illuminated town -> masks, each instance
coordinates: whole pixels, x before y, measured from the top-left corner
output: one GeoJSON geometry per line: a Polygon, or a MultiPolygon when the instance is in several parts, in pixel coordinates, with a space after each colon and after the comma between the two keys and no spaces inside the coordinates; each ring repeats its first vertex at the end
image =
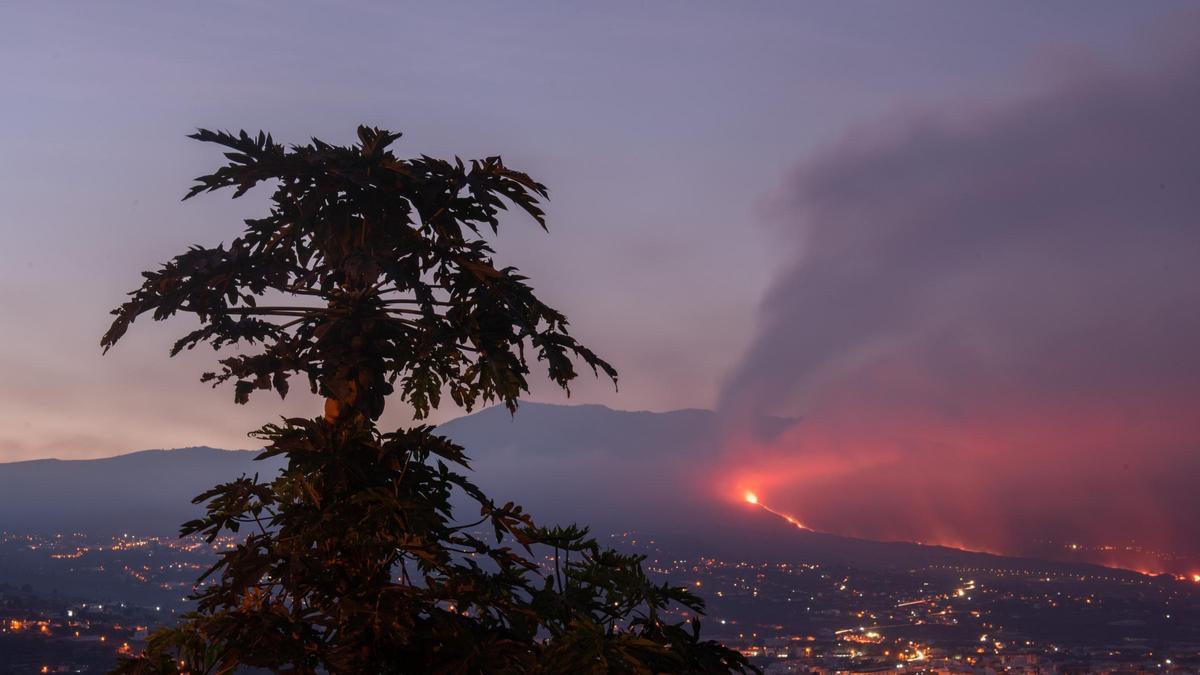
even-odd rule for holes
{"type": "MultiPolygon", "coordinates": [[[[631,532],[612,536],[614,546],[646,554],[649,574],[700,590],[709,603],[704,625],[708,635],[742,651],[767,673],[955,673],[1196,672],[1200,667],[1200,584],[1190,578],[1094,568],[1092,573],[1065,572],[1062,566],[1046,562],[1045,569],[937,566],[885,572],[795,560],[767,562],[672,556],[652,541],[631,532]]],[[[120,655],[140,650],[149,629],[185,611],[195,577],[234,541],[224,538],[209,545],[198,540],[124,535],[102,540],[82,535],[33,536],[0,533],[0,652],[6,656],[0,672],[105,672],[120,655]]]]}
{"type": "Polygon", "coordinates": [[[1200,667],[1200,582],[1172,575],[1152,576],[1100,567],[1085,575],[1047,562],[1044,569],[939,566],[884,572],[795,561],[781,562],[728,561],[709,557],[670,559],[651,542],[628,533],[614,537],[620,544],[647,553],[650,570],[679,584],[694,586],[708,598],[707,632],[715,638],[744,652],[768,673],[855,673],[888,672],[955,673],[1197,672],[1200,667]]]}
{"type": "Polygon", "coordinates": [[[63,672],[107,672],[121,655],[139,650],[150,630],[184,611],[198,575],[215,560],[215,551],[233,546],[232,540],[220,539],[209,545],[200,540],[126,535],[103,539],[77,534],[46,536],[0,533],[0,661],[0,673],[63,672]]]}

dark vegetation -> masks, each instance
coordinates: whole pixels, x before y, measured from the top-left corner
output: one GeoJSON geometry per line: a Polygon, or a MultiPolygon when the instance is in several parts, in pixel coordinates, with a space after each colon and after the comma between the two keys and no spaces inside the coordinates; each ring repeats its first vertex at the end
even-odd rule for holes
{"type": "Polygon", "coordinates": [[[286,148],[268,136],[200,131],[192,137],[224,146],[229,164],[199,179],[186,198],[229,187],[236,198],[264,181],[275,186],[268,215],[246,221],[245,233],[225,246],[192,248],[151,273],[121,308],[102,343],[107,351],[143,313],[161,321],[181,312],[195,314],[201,325],[174,344],[173,354],[205,343],[227,354],[203,381],[232,384],[238,404],[257,391],[273,390],[283,397],[297,378],[326,400],[323,416],[267,425],[251,435],[267,444],[261,458],[284,458],[287,466],[273,480],[244,476],[199,495],[207,515],[184,525],[182,534],[244,533],[245,539],[208,570],[195,613],[153,635],[144,654],[119,666],[122,673],[229,672],[242,665],[296,673],[558,672],[744,672],[749,668],[741,655],[698,635],[702,601],[685,589],[647,580],[639,556],[603,549],[581,527],[541,527],[519,505],[494,503],[468,479],[465,449],[423,425],[384,432],[376,424],[390,396],[410,406],[418,422],[440,405],[444,394],[469,412],[476,404],[500,401],[513,410],[528,385],[530,360],[544,363],[550,379],[564,388],[577,376],[576,363],[616,380],[614,368],[571,337],[565,316],[540,302],[515,268],[497,267],[483,232],[497,233],[501,211],[514,205],[543,225],[544,186],[493,157],[468,163],[427,158],[398,159],[388,148],[400,135],[360,126],[356,146],[340,147],[318,141],[286,148]],[[478,519],[459,520],[450,505],[454,494],[465,495],[478,505],[478,519]]]}

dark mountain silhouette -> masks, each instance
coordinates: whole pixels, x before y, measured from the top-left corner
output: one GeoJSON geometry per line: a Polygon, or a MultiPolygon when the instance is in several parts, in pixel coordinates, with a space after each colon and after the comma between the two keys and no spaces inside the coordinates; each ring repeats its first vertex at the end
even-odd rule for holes
{"type": "Polygon", "coordinates": [[[103,535],[124,533],[152,534],[175,533],[182,522],[199,514],[202,509],[189,503],[192,497],[220,482],[228,481],[244,473],[268,475],[279,469],[279,463],[254,462],[255,451],[233,451],[202,447],[170,450],[150,450],[109,458],[89,460],[69,460],[47,459],[0,464],[0,529],[12,532],[58,533],[75,532],[103,535]]]}
{"type": "MultiPolygon", "coordinates": [[[[439,429],[467,447],[478,483],[496,499],[520,502],[534,514],[554,514],[560,521],[589,524],[598,535],[635,530],[670,553],[715,555],[750,560],[796,560],[849,563],[859,567],[908,568],[933,564],[969,564],[999,568],[1024,568],[1034,565],[1028,560],[901,542],[877,542],[800,530],[757,508],[720,499],[694,489],[680,476],[691,467],[699,468],[717,452],[718,419],[712,411],[682,410],[661,413],[620,411],[597,405],[565,406],[525,403],[515,416],[498,406],[448,422],[439,429]]],[[[197,447],[173,450],[152,450],[96,460],[40,460],[0,464],[0,531],[45,533],[74,532],[102,535],[119,533],[174,534],[182,522],[200,513],[190,498],[216,484],[247,474],[273,475],[281,460],[253,461],[256,452],[197,447]]],[[[764,418],[759,431],[772,435],[796,421],[764,418]]],[[[1056,567],[1081,569],[1089,566],[1055,562],[1056,567]]],[[[463,511],[464,521],[475,514],[463,511]]]]}

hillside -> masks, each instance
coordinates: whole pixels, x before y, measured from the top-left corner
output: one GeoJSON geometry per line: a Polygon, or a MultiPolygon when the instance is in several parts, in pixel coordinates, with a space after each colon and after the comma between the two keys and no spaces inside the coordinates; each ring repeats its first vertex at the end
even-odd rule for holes
{"type": "MultiPolygon", "coordinates": [[[[1025,567],[1025,560],[901,542],[877,542],[799,530],[766,512],[682,488],[677,471],[715,453],[716,418],[710,411],[684,410],[661,413],[619,411],[596,405],[564,406],[526,403],[515,417],[502,408],[491,408],[444,424],[440,430],[468,447],[477,482],[497,499],[522,502],[542,522],[578,522],[590,525],[597,534],[638,530],[671,551],[731,556],[745,559],[850,562],[860,567],[903,568],[933,564],[972,564],[989,567],[1025,567]]],[[[200,511],[189,499],[215,484],[245,474],[271,475],[280,468],[280,460],[252,461],[257,452],[196,447],[173,450],[152,450],[96,460],[41,460],[0,464],[0,531],[52,533],[58,532],[170,534],[200,511]]],[[[769,418],[761,422],[763,433],[772,433],[794,422],[769,418]]]]}

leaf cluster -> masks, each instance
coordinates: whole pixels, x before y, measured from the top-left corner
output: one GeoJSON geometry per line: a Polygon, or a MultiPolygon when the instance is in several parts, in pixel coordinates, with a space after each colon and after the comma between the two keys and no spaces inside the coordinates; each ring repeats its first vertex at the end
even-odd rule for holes
{"type": "Polygon", "coordinates": [[[236,345],[240,353],[220,359],[220,369],[203,375],[211,383],[233,382],[236,402],[245,403],[254,390],[274,390],[286,396],[291,376],[304,374],[312,391],[330,399],[350,400],[355,411],[376,420],[398,381],[400,399],[410,404],[420,419],[438,406],[443,390],[462,408],[499,399],[514,410],[518,396],[528,389],[527,347],[546,365],[551,380],[564,387],[577,376],[573,358],[616,381],[616,370],[570,336],[566,317],[537,299],[523,276],[512,267],[496,268],[483,231],[498,232],[501,212],[513,204],[546,227],[540,201],[548,195],[545,187],[494,157],[464,163],[423,156],[400,160],[388,148],[401,134],[359,126],[357,145],[342,148],[318,140],[286,149],[267,135],[199,130],[192,138],[226,147],[227,165],[199,178],[186,197],[231,187],[236,198],[266,180],[276,183],[267,217],[246,220],[244,233],[226,246],[194,246],[155,270],[143,273],[144,281],[114,313],[115,319],[101,341],[105,350],[113,347],[139,315],[162,321],[181,312],[197,315],[202,326],[178,339],[171,354],[206,343],[217,349],[236,345]],[[264,297],[284,299],[280,305],[263,304],[264,297]]]}
{"type": "Polygon", "coordinates": [[[182,534],[208,538],[249,528],[243,543],[223,553],[196,594],[197,610],[180,626],[155,633],[147,656],[126,662],[118,673],[224,673],[244,665],[290,672],[386,673],[745,672],[749,668],[740,654],[700,638],[697,617],[704,603],[688,590],[650,581],[642,570],[643,557],[601,549],[582,527],[541,528],[518,505],[496,505],[458,470],[468,468],[463,449],[426,426],[384,434],[358,426],[292,418],[258,432],[269,445],[261,457],[287,456],[287,468],[269,484],[247,475],[210,490],[195,500],[206,505],[206,516],[185,524],[182,534]],[[454,492],[465,494],[479,508],[477,521],[457,525],[450,504],[454,492]]]}

